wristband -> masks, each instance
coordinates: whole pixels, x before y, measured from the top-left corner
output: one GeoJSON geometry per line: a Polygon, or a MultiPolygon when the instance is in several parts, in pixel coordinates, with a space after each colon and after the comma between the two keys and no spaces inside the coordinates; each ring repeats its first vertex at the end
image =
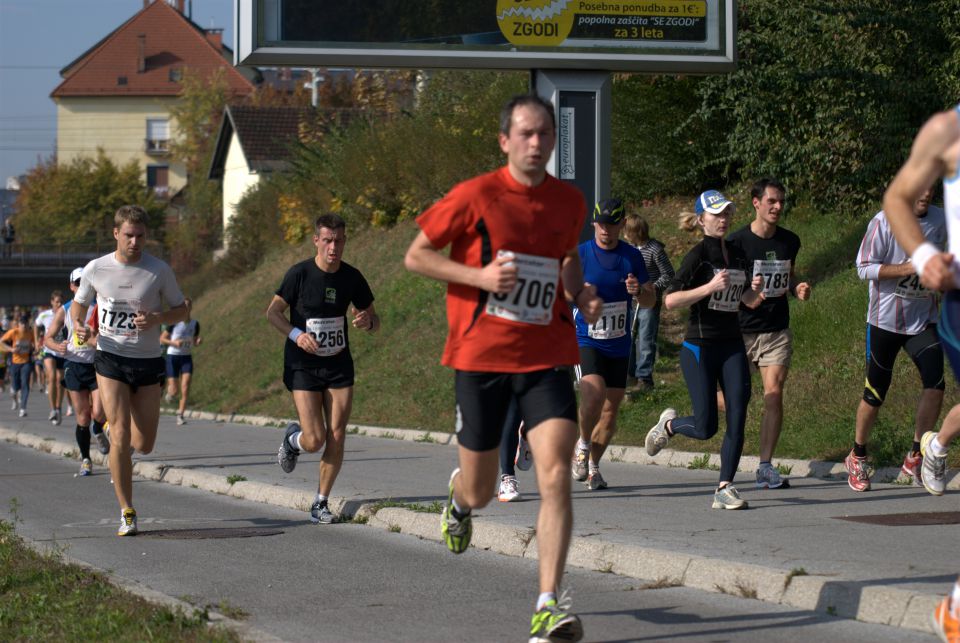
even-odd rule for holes
{"type": "Polygon", "coordinates": [[[934,256],[939,254],[939,250],[932,244],[928,242],[925,242],[916,248],[911,257],[911,261],[917,274],[922,275],[926,263],[934,256]]]}
{"type": "Polygon", "coordinates": [[[305,332],[295,327],[288,333],[288,338],[295,343],[296,343],[299,336],[305,332]]]}

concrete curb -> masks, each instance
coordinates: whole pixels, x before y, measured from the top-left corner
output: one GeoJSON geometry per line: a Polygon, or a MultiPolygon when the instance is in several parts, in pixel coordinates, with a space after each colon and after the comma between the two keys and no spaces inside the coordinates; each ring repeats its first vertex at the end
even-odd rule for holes
{"type": "MultiPolygon", "coordinates": [[[[832,577],[808,575],[800,569],[792,571],[662,550],[610,543],[597,538],[572,537],[567,562],[576,567],[649,581],[648,587],[683,586],[706,591],[724,593],[860,621],[931,633],[930,615],[941,597],[832,577]]],[[[176,468],[162,463],[136,461],[133,474],[146,479],[195,488],[250,501],[308,511],[314,497],[310,493],[255,481],[229,482],[226,476],[176,468]]],[[[440,542],[439,518],[436,513],[417,511],[400,506],[384,506],[389,500],[360,502],[340,497],[331,497],[330,508],[347,520],[359,519],[372,527],[440,542]]],[[[472,547],[510,556],[537,559],[535,529],[522,529],[487,521],[478,521],[473,524],[472,547]]],[[[0,427],[0,439],[48,453],[76,459],[78,453],[70,444],[0,427]]],[[[369,430],[382,431],[395,439],[423,439],[429,432],[358,427],[367,435],[377,435],[369,430]]],[[[91,460],[106,465],[106,456],[91,452],[91,460]]],[[[697,455],[663,451],[671,463],[680,455],[697,455]]]]}
{"type": "MultiPolygon", "coordinates": [[[[643,447],[627,446],[610,446],[607,450],[607,458],[612,462],[684,468],[711,468],[719,470],[721,455],[663,449],[657,456],[649,456],[643,447]],[[704,454],[708,456],[707,462],[703,461],[704,454]]],[[[417,429],[399,429],[349,423],[348,430],[350,434],[440,445],[456,445],[455,434],[417,429]]],[[[775,458],[774,464],[789,469],[789,477],[811,477],[829,479],[847,475],[844,463],[783,458],[775,458]]],[[[219,422],[232,422],[267,427],[285,427],[296,420],[269,417],[233,414],[224,414],[187,410],[184,417],[219,422]]],[[[898,481],[902,484],[906,479],[899,467],[884,467],[875,470],[873,477],[876,482],[886,483],[898,481]]],[[[759,467],[759,456],[742,456],[737,471],[752,473],[759,467]]],[[[960,490],[960,469],[946,472],[946,490],[960,490]]],[[[162,411],[174,414],[176,409],[165,407],[162,411]]]]}

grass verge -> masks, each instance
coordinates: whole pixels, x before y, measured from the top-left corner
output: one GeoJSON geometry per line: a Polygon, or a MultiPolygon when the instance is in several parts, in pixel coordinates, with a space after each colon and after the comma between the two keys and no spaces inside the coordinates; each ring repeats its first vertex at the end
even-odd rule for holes
{"type": "Polygon", "coordinates": [[[196,610],[190,614],[155,605],[115,587],[103,576],[75,565],[61,563],[59,553],[40,553],[27,546],[17,534],[11,522],[0,521],[0,641],[102,640],[117,641],[196,641],[229,642],[240,640],[234,633],[208,625],[205,610],[196,610]]]}

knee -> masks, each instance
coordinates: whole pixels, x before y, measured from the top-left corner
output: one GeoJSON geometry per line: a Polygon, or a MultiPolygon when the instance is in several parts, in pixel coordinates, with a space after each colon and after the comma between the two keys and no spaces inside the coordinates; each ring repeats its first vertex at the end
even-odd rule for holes
{"type": "Polygon", "coordinates": [[[301,450],[311,453],[319,451],[323,446],[325,441],[324,438],[317,435],[313,432],[302,429],[299,439],[299,442],[301,450]]]}

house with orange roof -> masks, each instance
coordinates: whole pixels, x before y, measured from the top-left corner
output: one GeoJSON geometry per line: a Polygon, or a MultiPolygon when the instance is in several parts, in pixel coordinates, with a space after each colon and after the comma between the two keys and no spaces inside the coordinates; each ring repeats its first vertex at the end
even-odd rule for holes
{"type": "Polygon", "coordinates": [[[170,198],[187,184],[186,167],[170,157],[170,145],[177,135],[177,128],[169,109],[180,101],[183,74],[189,70],[207,77],[219,69],[223,70],[231,99],[237,99],[255,91],[256,70],[239,70],[232,65],[232,51],[222,43],[222,29],[203,29],[184,14],[184,0],[145,0],[141,10],[60,71],[62,81],[50,95],[57,106],[57,160],[64,165],[79,157],[94,157],[100,147],[119,167],[135,160],[142,169],[145,181],[159,198],[170,198]]]}

